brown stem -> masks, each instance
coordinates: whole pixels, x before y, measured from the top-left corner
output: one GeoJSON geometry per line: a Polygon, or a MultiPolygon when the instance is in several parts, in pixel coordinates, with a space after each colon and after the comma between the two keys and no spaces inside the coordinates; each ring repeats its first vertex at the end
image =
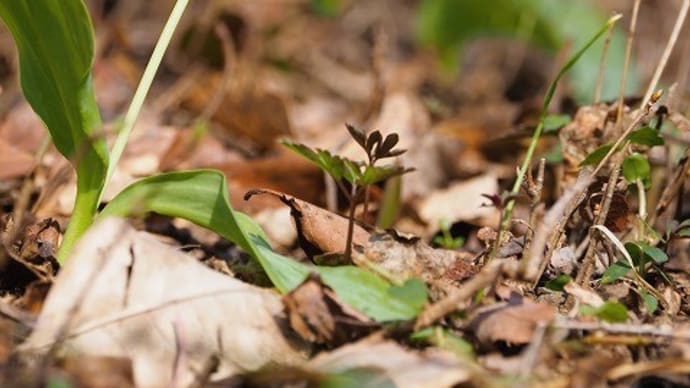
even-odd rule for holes
{"type": "Polygon", "coordinates": [[[356,205],[356,200],[358,188],[355,184],[352,184],[350,195],[350,205],[348,217],[348,229],[344,256],[346,261],[349,262],[351,259],[353,233],[354,229],[354,217],[356,205]]]}
{"type": "MultiPolygon", "coordinates": [[[[604,224],[608,214],[617,182],[620,174],[620,168],[626,153],[620,153],[613,163],[612,170],[607,183],[605,194],[600,206],[600,210],[594,221],[594,225],[600,225],[604,224]]],[[[595,229],[591,228],[589,232],[590,242],[581,268],[576,277],[576,282],[581,285],[588,283],[593,271],[595,260],[597,243],[593,235],[595,229]]]]}

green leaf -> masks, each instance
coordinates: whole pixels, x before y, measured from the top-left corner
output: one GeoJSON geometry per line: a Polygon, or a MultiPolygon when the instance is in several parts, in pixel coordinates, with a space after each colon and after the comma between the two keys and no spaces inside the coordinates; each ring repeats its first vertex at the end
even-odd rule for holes
{"type": "Polygon", "coordinates": [[[331,287],[345,303],[378,321],[393,321],[413,318],[421,309],[419,297],[407,301],[408,296],[400,296],[394,286],[375,274],[353,266],[333,267],[314,267],[305,265],[272,251],[259,225],[246,215],[233,210],[229,204],[225,177],[221,172],[210,170],[196,170],[197,171],[173,172],[145,178],[134,183],[123,190],[107,205],[100,216],[140,216],[150,212],[184,218],[218,233],[236,244],[256,259],[279,291],[287,292],[299,285],[311,271],[317,271],[325,283],[331,287]]]}
{"type": "Polygon", "coordinates": [[[583,315],[594,316],[607,322],[616,323],[626,322],[628,318],[628,312],[626,307],[622,304],[620,302],[609,300],[599,307],[596,308],[588,305],[583,305],[580,307],[580,311],[583,315]]]}
{"type": "Polygon", "coordinates": [[[651,179],[651,168],[649,162],[646,157],[638,153],[633,153],[625,158],[622,164],[622,173],[628,182],[633,183],[638,179],[642,180],[646,185],[651,179]]]}
{"type": "Polygon", "coordinates": [[[411,169],[407,169],[400,166],[394,165],[384,165],[382,166],[367,166],[361,178],[361,184],[366,185],[371,185],[385,180],[392,177],[402,175],[408,172],[414,171],[411,169]]]}
{"type": "Polygon", "coordinates": [[[60,259],[64,261],[73,244],[92,222],[97,210],[98,200],[105,181],[108,162],[108,154],[104,138],[96,133],[102,129],[101,120],[93,90],[91,69],[94,54],[92,25],[86,8],[82,0],[14,0],[0,2],[0,15],[10,31],[18,48],[21,86],[27,100],[46,125],[57,149],[72,162],[77,171],[77,196],[71,222],[60,249],[60,259]]]}
{"type": "Polygon", "coordinates": [[[650,146],[650,147],[664,144],[664,139],[660,136],[658,131],[648,126],[646,126],[631,132],[628,136],[628,140],[632,143],[643,145],[650,146]]]}
{"type": "Polygon", "coordinates": [[[341,8],[341,4],[340,0],[311,0],[310,5],[312,10],[318,15],[328,17],[332,17],[337,16],[341,8]]]}
{"type": "Polygon", "coordinates": [[[649,314],[652,315],[658,308],[658,300],[653,296],[643,289],[640,289],[639,294],[644,303],[649,314]]]}
{"type": "Polygon", "coordinates": [[[554,132],[555,131],[569,123],[571,119],[570,115],[564,114],[548,114],[544,119],[544,133],[554,132]]]}
{"type": "Polygon", "coordinates": [[[569,283],[572,279],[569,275],[563,274],[562,274],[548,281],[545,285],[546,288],[555,291],[561,292],[564,290],[564,286],[569,283]]]}
{"type": "Polygon", "coordinates": [[[619,279],[625,276],[631,269],[628,263],[624,261],[617,261],[609,266],[605,271],[602,276],[601,281],[602,284],[607,284],[619,279]]]}
{"type": "Polygon", "coordinates": [[[410,278],[403,285],[399,286],[394,285],[389,288],[389,294],[393,296],[395,299],[406,300],[411,305],[421,310],[426,304],[428,300],[428,294],[426,286],[422,280],[415,278],[410,278]]]}
{"type": "Polygon", "coordinates": [[[606,156],[613,146],[613,144],[604,144],[589,154],[580,164],[581,167],[591,165],[595,165],[601,162],[605,156],[606,156]]]}
{"type": "Polygon", "coordinates": [[[653,247],[647,244],[643,243],[639,243],[646,257],[654,261],[655,263],[660,264],[667,262],[669,259],[666,253],[662,250],[656,247],[653,247]]]}
{"type": "MultiPolygon", "coordinates": [[[[419,2],[417,25],[417,36],[420,41],[437,49],[441,59],[448,68],[456,68],[464,43],[478,36],[487,35],[507,35],[528,40],[555,53],[568,42],[574,47],[582,47],[589,38],[589,31],[596,31],[606,18],[601,11],[588,2],[541,0],[493,0],[489,8],[483,0],[425,0],[419,2]]],[[[584,55],[582,60],[574,66],[571,75],[571,83],[577,99],[581,102],[591,101],[596,83],[603,42],[599,42],[584,55]]],[[[619,29],[614,29],[608,52],[603,87],[603,100],[617,97],[625,56],[625,34],[619,29]]],[[[636,90],[639,82],[634,69],[629,76],[626,90],[631,91],[636,90]]]]}

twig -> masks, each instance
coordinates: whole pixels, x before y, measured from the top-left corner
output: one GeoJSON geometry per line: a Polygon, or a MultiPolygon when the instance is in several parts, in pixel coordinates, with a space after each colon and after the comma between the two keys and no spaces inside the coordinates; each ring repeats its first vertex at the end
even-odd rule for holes
{"type": "Polygon", "coordinates": [[[690,4],[690,0],[684,0],[680,10],[673,29],[661,58],[659,62],[646,92],[642,103],[644,104],[651,99],[657,86],[659,80],[665,68],[669,58],[677,41],[680,32],[684,23],[690,4]]]}
{"type": "Polygon", "coordinates": [[[636,28],[637,17],[640,4],[640,0],[635,0],[632,16],[628,32],[623,70],[617,103],[616,123],[618,124],[621,122],[627,78],[627,74],[629,67],[629,63],[631,55],[632,45],[633,40],[636,28]]]}
{"type": "Polygon", "coordinates": [[[598,172],[600,171],[627,136],[644,118],[648,116],[654,104],[660,96],[660,91],[648,102],[643,109],[620,136],[611,149],[591,173],[583,172],[576,182],[574,186],[565,192],[546,214],[536,233],[527,256],[529,260],[521,264],[520,273],[526,280],[536,283],[541,276],[548,262],[548,257],[543,254],[544,250],[547,246],[547,241],[558,241],[555,237],[560,234],[570,216],[584,198],[586,190],[589,186],[598,172]],[[560,225],[555,230],[556,225],[560,225]]]}
{"type": "Polygon", "coordinates": [[[613,24],[611,24],[608,29],[604,42],[602,53],[599,65],[599,69],[595,88],[594,99],[593,104],[599,104],[601,96],[601,91],[604,77],[607,55],[612,35],[613,28],[613,24]]]}
{"type": "Polygon", "coordinates": [[[447,315],[458,309],[461,304],[472,297],[478,291],[492,284],[500,274],[503,267],[506,263],[504,260],[495,260],[486,264],[479,273],[474,276],[468,281],[439,301],[426,307],[425,309],[418,317],[414,327],[414,331],[422,329],[432,324],[447,315]]]}
{"type": "Polygon", "coordinates": [[[552,327],[570,330],[595,331],[603,331],[611,333],[628,334],[662,337],[685,340],[690,340],[690,330],[683,330],[682,328],[669,325],[643,324],[608,323],[603,321],[595,322],[589,321],[585,322],[573,320],[565,320],[557,319],[552,323],[552,327]]]}
{"type": "Polygon", "coordinates": [[[584,285],[589,282],[594,268],[597,243],[593,236],[595,232],[595,227],[604,224],[608,215],[613,196],[620,174],[621,165],[625,156],[625,153],[619,153],[613,164],[612,169],[606,186],[605,193],[600,204],[599,211],[594,220],[593,227],[589,229],[590,242],[580,269],[576,277],[576,282],[580,285],[584,285]]]}

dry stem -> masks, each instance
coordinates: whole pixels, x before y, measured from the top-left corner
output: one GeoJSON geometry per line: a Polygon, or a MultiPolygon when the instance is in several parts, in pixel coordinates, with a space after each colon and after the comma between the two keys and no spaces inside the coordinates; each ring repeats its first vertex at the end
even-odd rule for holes
{"type": "Polygon", "coordinates": [[[461,304],[467,300],[473,297],[476,292],[490,285],[492,285],[501,272],[503,266],[507,263],[503,260],[493,260],[486,264],[479,273],[478,273],[460,287],[452,292],[444,298],[433,304],[426,307],[425,309],[418,317],[414,327],[415,331],[425,328],[440,319],[458,309],[461,304]]]}
{"type": "Polygon", "coordinates": [[[690,0],[684,0],[680,10],[673,29],[661,58],[646,92],[643,100],[643,104],[646,104],[652,97],[656,88],[656,87],[676,43],[680,32],[684,23],[690,4],[690,0]]]}

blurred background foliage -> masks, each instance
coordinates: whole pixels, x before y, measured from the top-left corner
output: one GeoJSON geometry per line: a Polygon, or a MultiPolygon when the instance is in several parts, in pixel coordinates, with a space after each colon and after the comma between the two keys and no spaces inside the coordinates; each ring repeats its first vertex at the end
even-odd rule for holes
{"type": "MultiPolygon", "coordinates": [[[[566,46],[569,53],[584,45],[587,40],[610,16],[604,13],[594,2],[585,0],[573,1],[551,0],[493,0],[488,2],[483,0],[419,0],[416,19],[416,33],[419,43],[436,51],[441,65],[447,71],[454,72],[458,69],[463,47],[472,39],[489,36],[511,37],[526,41],[555,55],[566,46]]],[[[581,103],[591,102],[596,81],[604,42],[603,38],[581,58],[571,71],[570,78],[575,99],[581,103]]],[[[625,22],[619,22],[614,29],[607,57],[606,68],[602,91],[602,100],[613,99],[617,96],[624,61],[625,43],[625,22]]],[[[312,10],[323,15],[333,16],[339,11],[340,0],[312,0],[312,10]]],[[[627,94],[638,93],[639,79],[633,63],[628,77],[627,94]]]]}

